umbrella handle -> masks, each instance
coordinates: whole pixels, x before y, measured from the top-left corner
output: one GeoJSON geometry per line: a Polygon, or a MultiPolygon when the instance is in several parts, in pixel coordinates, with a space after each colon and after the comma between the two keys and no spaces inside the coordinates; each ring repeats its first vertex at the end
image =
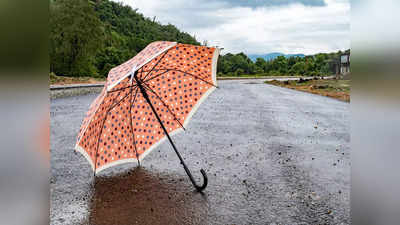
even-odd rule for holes
{"type": "Polygon", "coordinates": [[[202,168],[200,171],[203,177],[203,185],[199,187],[197,186],[195,186],[198,191],[200,192],[206,188],[208,184],[208,178],[206,173],[202,168]]]}
{"type": "Polygon", "coordinates": [[[183,164],[184,169],[193,185],[199,193],[200,192],[201,192],[207,187],[208,183],[208,178],[206,173],[204,169],[201,169],[200,171],[203,177],[203,184],[200,186],[197,184],[192,175],[190,171],[186,165],[183,161],[182,159],[181,161],[182,166],[183,164]]]}

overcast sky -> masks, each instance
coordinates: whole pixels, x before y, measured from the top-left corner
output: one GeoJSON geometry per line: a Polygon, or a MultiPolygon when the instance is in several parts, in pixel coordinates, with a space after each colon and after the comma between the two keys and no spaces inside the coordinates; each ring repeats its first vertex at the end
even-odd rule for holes
{"type": "Polygon", "coordinates": [[[223,54],[230,52],[234,53],[243,52],[247,54],[260,54],[273,52],[313,54],[320,52],[330,52],[350,48],[350,0],[120,0],[125,4],[138,9],[144,16],[152,18],[156,15],[156,20],[164,24],[172,23],[182,30],[196,36],[199,41],[207,40],[210,46],[219,46],[225,48],[223,54]]]}

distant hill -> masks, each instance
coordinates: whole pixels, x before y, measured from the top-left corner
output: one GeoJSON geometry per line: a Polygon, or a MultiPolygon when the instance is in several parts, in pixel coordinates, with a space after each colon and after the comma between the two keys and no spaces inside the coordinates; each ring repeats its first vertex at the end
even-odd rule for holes
{"type": "Polygon", "coordinates": [[[248,55],[249,58],[254,62],[255,62],[257,58],[262,58],[268,61],[272,60],[278,57],[279,56],[285,56],[287,58],[294,56],[295,57],[305,57],[305,55],[303,54],[286,54],[280,53],[274,52],[276,53],[260,54],[262,55],[252,54],[248,55]]]}

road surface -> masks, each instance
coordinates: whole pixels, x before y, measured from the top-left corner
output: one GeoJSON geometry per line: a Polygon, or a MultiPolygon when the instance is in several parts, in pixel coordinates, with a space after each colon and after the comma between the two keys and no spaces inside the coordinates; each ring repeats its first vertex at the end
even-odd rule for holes
{"type": "Polygon", "coordinates": [[[51,101],[51,224],[273,224],[350,224],[350,147],[349,104],[333,99],[265,84],[260,80],[228,80],[219,82],[220,87],[203,103],[184,132],[172,137],[196,179],[200,179],[199,169],[203,168],[208,172],[209,184],[204,195],[195,192],[169,143],[165,142],[145,158],[140,169],[128,164],[106,170],[93,182],[93,176],[89,164],[82,155],[73,153],[75,139],[85,113],[96,94],[55,99],[51,101]]]}

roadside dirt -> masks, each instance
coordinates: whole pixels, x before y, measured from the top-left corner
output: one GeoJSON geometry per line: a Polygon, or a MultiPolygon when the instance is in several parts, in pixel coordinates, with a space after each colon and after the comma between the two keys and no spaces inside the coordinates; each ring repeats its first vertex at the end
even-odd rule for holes
{"type": "Polygon", "coordinates": [[[50,85],[58,85],[77,84],[90,84],[105,83],[106,79],[89,77],[76,77],[58,76],[50,73],[49,78],[50,85]]]}
{"type": "Polygon", "coordinates": [[[279,81],[275,80],[271,81],[266,81],[265,83],[283,87],[292,89],[300,91],[308,92],[314,94],[330,97],[341,100],[346,102],[350,102],[350,80],[337,80],[333,79],[327,80],[323,80],[317,79],[319,80],[310,79],[312,80],[301,81],[303,80],[297,81],[279,81]]]}

